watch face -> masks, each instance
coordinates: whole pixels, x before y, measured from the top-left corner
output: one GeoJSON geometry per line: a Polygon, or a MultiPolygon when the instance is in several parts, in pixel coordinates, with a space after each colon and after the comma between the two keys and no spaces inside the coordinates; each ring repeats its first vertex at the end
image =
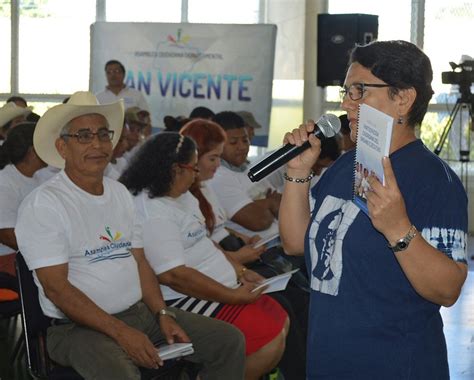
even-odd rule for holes
{"type": "Polygon", "coordinates": [[[397,243],[397,247],[399,250],[403,250],[406,249],[408,245],[407,242],[403,241],[397,243]]]}

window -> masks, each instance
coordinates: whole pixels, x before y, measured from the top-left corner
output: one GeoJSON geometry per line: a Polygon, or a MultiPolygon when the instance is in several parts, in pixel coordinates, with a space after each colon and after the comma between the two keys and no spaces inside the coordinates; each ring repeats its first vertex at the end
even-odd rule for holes
{"type": "Polygon", "coordinates": [[[155,0],[134,0],[133,2],[126,0],[106,0],[106,20],[112,22],[181,22],[181,0],[163,0],[159,1],[155,0]]]}
{"type": "Polygon", "coordinates": [[[259,0],[228,0],[224,1],[220,0],[189,0],[188,7],[188,21],[196,23],[258,23],[259,19],[259,0]]]}
{"type": "Polygon", "coordinates": [[[329,13],[337,14],[342,13],[357,13],[377,15],[379,16],[378,40],[388,40],[397,39],[410,40],[410,29],[411,7],[411,0],[386,1],[370,0],[360,0],[356,1],[348,0],[333,0],[329,2],[329,13]]]}
{"type": "Polygon", "coordinates": [[[94,0],[63,1],[59,0],[32,0],[20,2],[19,51],[19,93],[32,93],[67,94],[89,87],[89,26],[95,19],[96,4],[94,0]]]}
{"type": "Polygon", "coordinates": [[[2,46],[2,52],[0,55],[0,93],[10,93],[11,62],[11,32],[10,9],[10,1],[5,1],[0,0],[0,46],[2,46]]]}
{"type": "MultiPolygon", "coordinates": [[[[460,95],[459,86],[455,84],[456,80],[451,80],[451,84],[442,84],[442,72],[448,72],[452,70],[449,61],[457,64],[466,59],[474,60],[474,46],[470,41],[469,37],[472,33],[472,26],[474,22],[474,5],[472,1],[454,0],[447,2],[439,2],[431,0],[427,0],[425,7],[424,51],[430,58],[434,71],[433,86],[435,93],[431,102],[437,105],[434,117],[425,117],[422,130],[422,138],[432,150],[438,145],[442,132],[448,125],[449,115],[460,95]]],[[[440,155],[444,158],[456,161],[460,159],[460,150],[471,150],[470,143],[471,138],[467,132],[469,119],[466,109],[460,108],[451,124],[450,132],[446,141],[442,148],[440,155]]],[[[471,87],[467,86],[463,92],[472,97],[473,89],[471,81],[471,87]]],[[[474,155],[471,151],[470,159],[474,160],[474,155]]]]}
{"type": "MultiPolygon", "coordinates": [[[[474,46],[471,42],[470,36],[473,34],[474,16],[474,3],[463,0],[452,0],[448,2],[426,1],[425,18],[424,50],[431,60],[434,73],[433,83],[435,92],[439,95],[453,92],[458,94],[458,86],[454,86],[447,84],[442,84],[441,77],[441,72],[452,71],[449,62],[460,63],[463,55],[470,56],[472,61],[474,58],[474,46]]],[[[435,98],[436,103],[454,102],[456,97],[450,99],[445,96],[435,98]]]]}

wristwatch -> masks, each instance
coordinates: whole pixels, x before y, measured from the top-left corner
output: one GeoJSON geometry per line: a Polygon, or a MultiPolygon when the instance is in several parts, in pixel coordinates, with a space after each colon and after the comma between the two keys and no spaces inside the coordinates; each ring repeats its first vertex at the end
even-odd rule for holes
{"type": "Polygon", "coordinates": [[[172,311],[167,308],[164,308],[160,310],[156,313],[157,317],[165,316],[169,316],[176,320],[176,314],[172,311]]]}
{"type": "Polygon", "coordinates": [[[403,251],[407,249],[412,239],[417,235],[417,231],[415,226],[413,224],[410,228],[410,229],[406,235],[397,241],[392,245],[389,244],[389,246],[393,251],[394,252],[398,252],[403,251]]]}

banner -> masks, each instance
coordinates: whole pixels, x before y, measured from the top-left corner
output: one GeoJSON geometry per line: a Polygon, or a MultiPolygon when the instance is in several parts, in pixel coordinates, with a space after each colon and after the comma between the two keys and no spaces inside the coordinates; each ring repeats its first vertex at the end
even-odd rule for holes
{"type": "Polygon", "coordinates": [[[249,24],[245,25],[210,24],[144,23],[120,23],[98,22],[91,25],[91,44],[90,89],[95,93],[102,91],[107,84],[104,69],[105,64],[108,60],[115,59],[123,63],[127,71],[125,81],[127,86],[137,89],[143,93],[150,107],[154,127],[164,127],[163,118],[168,115],[188,117],[193,108],[200,106],[208,107],[216,113],[223,111],[251,111],[263,128],[256,130],[255,144],[267,147],[272,96],[272,88],[276,31],[276,25],[249,24]]]}

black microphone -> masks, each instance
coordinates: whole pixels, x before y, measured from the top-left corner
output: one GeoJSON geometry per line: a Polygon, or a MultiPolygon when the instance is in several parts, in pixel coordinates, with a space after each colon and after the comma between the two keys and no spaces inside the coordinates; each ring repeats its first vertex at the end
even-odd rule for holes
{"type": "MultiPolygon", "coordinates": [[[[251,167],[247,175],[252,182],[257,182],[285,164],[311,146],[308,140],[300,146],[297,146],[289,143],[283,146],[251,167]]],[[[321,140],[335,136],[339,132],[341,125],[339,118],[332,114],[325,114],[320,117],[316,123],[316,128],[313,134],[321,140]]]]}

